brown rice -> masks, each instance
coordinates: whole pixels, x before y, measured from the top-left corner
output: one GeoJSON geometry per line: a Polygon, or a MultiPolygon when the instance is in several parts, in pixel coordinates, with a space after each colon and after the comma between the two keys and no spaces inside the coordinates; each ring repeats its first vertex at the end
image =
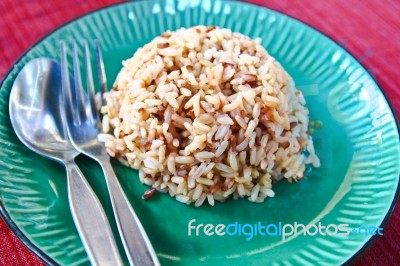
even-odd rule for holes
{"type": "Polygon", "coordinates": [[[274,181],[284,178],[291,182],[303,179],[306,163],[318,167],[320,163],[314,151],[312,140],[307,131],[309,116],[302,93],[294,87],[294,81],[274,58],[270,56],[260,44],[260,40],[253,40],[232,30],[215,27],[199,26],[165,33],[138,50],[133,57],[125,61],[112,90],[105,95],[106,103],[101,109],[103,115],[103,133],[99,135],[99,140],[104,142],[110,156],[117,157],[125,164],[139,170],[139,181],[153,187],[143,197],[148,198],[156,191],[167,192],[181,202],[200,206],[206,201],[212,206],[216,200],[222,201],[231,196],[236,199],[246,197],[253,202],[263,202],[266,197],[273,197],[272,185],[274,181]]]}

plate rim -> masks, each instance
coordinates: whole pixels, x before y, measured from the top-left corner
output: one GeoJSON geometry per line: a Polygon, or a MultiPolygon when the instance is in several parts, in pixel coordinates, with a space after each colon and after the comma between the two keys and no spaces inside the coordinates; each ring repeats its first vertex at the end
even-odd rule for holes
{"type": "MultiPolygon", "coordinates": [[[[314,26],[300,19],[272,8],[253,3],[246,2],[242,0],[219,0],[224,2],[239,3],[269,10],[294,20],[312,29],[327,38],[345,51],[353,59],[361,66],[372,79],[382,94],[393,116],[397,131],[400,141],[400,121],[385,91],[381,87],[378,81],[357,57],[345,47],[331,37],[314,26]]],[[[19,64],[29,51],[34,48],[45,39],[57,31],[82,18],[112,7],[133,4],[139,2],[149,2],[153,0],[141,0],[133,2],[123,2],[107,5],[93,10],[72,19],[58,26],[42,36],[38,40],[32,44],[17,58],[1,80],[0,83],[0,89],[2,89],[4,84],[13,70],[15,65],[19,64]]],[[[9,228],[27,248],[46,264],[56,266],[60,265],[52,258],[30,241],[30,240],[13,221],[6,209],[1,198],[0,199],[0,215],[3,219],[9,228]]],[[[364,243],[362,247],[353,254],[350,258],[345,261],[342,265],[352,265],[366,253],[374,243],[378,237],[378,234],[372,236],[364,243]]],[[[388,210],[380,225],[381,228],[385,229],[391,217],[400,198],[400,175],[399,175],[395,194],[388,210]]]]}

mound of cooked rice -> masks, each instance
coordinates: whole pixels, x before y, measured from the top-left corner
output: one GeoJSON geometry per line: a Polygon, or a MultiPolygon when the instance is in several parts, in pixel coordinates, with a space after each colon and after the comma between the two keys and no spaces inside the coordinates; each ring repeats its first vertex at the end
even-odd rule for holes
{"type": "Polygon", "coordinates": [[[235,199],[245,197],[254,202],[263,202],[266,197],[273,197],[272,184],[283,177],[290,182],[303,178],[306,163],[318,167],[320,162],[314,152],[313,142],[307,132],[309,119],[303,94],[294,87],[293,80],[277,61],[267,53],[258,40],[253,40],[241,34],[216,27],[199,26],[165,33],[137,51],[132,58],[125,61],[112,90],[105,95],[106,104],[102,108],[104,133],[99,135],[99,140],[104,141],[109,154],[139,171],[140,181],[152,187],[143,197],[151,196],[155,190],[168,193],[179,201],[200,206],[206,199],[211,206],[215,200],[223,201],[232,195],[235,199]]]}

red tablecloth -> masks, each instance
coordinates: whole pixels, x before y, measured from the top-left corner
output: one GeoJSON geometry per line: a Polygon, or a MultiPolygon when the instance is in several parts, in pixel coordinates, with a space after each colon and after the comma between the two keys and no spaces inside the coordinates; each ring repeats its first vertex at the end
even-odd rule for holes
{"type": "MultiPolygon", "coordinates": [[[[396,0],[385,1],[375,0],[366,1],[348,0],[335,0],[323,1],[305,0],[301,1],[279,0],[264,1],[260,0],[250,0],[249,2],[265,6],[285,13],[311,25],[333,38],[359,59],[366,68],[374,75],[381,87],[385,91],[399,118],[400,112],[400,5],[400,1],[396,0]]],[[[22,53],[46,34],[64,23],[93,10],[122,1],[120,0],[55,0],[51,1],[33,0],[0,0],[0,78],[4,77],[8,70],[22,53]]],[[[400,265],[400,206],[397,206],[384,231],[384,236],[377,239],[369,250],[357,261],[357,265],[400,265]]],[[[0,265],[42,265],[43,263],[18,240],[0,217],[0,265]]]]}

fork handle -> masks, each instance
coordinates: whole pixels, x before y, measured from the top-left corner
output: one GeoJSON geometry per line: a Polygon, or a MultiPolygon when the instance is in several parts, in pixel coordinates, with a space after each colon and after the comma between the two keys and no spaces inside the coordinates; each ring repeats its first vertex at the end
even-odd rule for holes
{"type": "Polygon", "coordinates": [[[159,261],[147,235],[141,223],[128,200],[112,168],[109,157],[105,154],[101,158],[97,158],[103,169],[108,187],[113,209],[117,224],[128,259],[131,265],[143,266],[152,265],[160,265],[159,261]]]}
{"type": "Polygon", "coordinates": [[[66,167],[68,180],[68,188],[69,202],[73,218],[79,234],[89,258],[92,265],[106,266],[122,265],[122,263],[111,229],[104,211],[97,197],[78,167],[73,161],[65,163],[66,167]]]}

